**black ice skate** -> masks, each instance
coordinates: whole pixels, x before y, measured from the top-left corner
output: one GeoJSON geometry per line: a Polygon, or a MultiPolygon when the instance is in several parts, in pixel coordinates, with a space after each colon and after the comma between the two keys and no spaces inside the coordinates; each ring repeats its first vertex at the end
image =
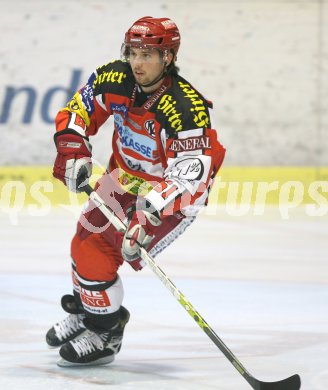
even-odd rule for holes
{"type": "Polygon", "coordinates": [[[68,317],[57,323],[51,328],[49,330],[46,335],[46,341],[50,349],[51,348],[56,348],[61,346],[67,342],[74,339],[79,336],[83,334],[86,330],[83,321],[85,319],[85,315],[82,309],[78,307],[75,301],[74,296],[70,295],[64,295],[61,302],[63,308],[66,312],[70,313],[68,317]]]}
{"type": "Polygon", "coordinates": [[[61,357],[57,362],[57,365],[61,367],[84,366],[110,364],[114,359],[116,354],[120,351],[122,343],[123,335],[125,326],[129,320],[130,315],[127,309],[121,306],[120,311],[120,317],[118,325],[114,328],[108,331],[92,331],[89,329],[87,333],[82,337],[68,342],[62,346],[59,352],[61,357]]]}

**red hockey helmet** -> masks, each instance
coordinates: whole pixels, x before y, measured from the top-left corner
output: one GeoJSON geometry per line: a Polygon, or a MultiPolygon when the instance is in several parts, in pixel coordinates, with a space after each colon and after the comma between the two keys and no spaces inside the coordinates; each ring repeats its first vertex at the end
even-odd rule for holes
{"type": "Polygon", "coordinates": [[[175,59],[179,49],[180,43],[180,34],[178,28],[174,22],[168,18],[155,18],[147,16],[136,21],[125,34],[124,47],[138,47],[155,48],[163,51],[173,49],[175,59]]]}

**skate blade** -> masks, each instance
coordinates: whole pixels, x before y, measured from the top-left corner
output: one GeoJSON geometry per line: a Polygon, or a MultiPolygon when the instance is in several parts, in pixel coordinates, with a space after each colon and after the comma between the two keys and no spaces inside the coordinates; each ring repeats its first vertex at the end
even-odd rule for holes
{"type": "Polygon", "coordinates": [[[114,354],[110,356],[104,357],[92,362],[86,363],[78,363],[70,362],[60,357],[57,361],[56,364],[60,367],[83,367],[96,366],[109,364],[113,362],[115,358],[114,354]]]}

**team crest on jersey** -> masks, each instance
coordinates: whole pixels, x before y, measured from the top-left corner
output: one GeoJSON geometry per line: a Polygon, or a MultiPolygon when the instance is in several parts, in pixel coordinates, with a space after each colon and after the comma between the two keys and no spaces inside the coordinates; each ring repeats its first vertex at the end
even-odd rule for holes
{"type": "Polygon", "coordinates": [[[144,122],[144,127],[148,133],[151,137],[155,137],[155,121],[153,120],[148,120],[144,122]]]}
{"type": "Polygon", "coordinates": [[[74,111],[78,111],[80,108],[79,104],[75,96],[67,103],[67,107],[71,110],[74,111]]]}

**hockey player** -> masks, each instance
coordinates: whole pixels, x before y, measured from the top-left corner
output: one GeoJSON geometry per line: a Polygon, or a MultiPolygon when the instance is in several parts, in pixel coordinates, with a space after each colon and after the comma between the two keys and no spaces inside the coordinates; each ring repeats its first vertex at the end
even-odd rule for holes
{"type": "Polygon", "coordinates": [[[62,366],[105,364],[112,362],[120,349],[125,326],[129,319],[129,312],[123,305],[123,287],[118,271],[124,260],[136,270],[141,270],[144,264],[139,255],[139,242],[154,257],[180,235],[191,224],[200,208],[206,204],[210,188],[215,176],[223,161],[225,150],[218,141],[216,131],[212,129],[211,116],[212,105],[187,81],[179,75],[175,64],[180,44],[180,35],[176,24],[168,18],[145,17],[136,21],[125,35],[121,59],[99,67],[56,117],[56,132],[54,138],[57,150],[57,155],[54,165],[53,175],[60,180],[72,191],[81,192],[91,174],[92,166],[92,152],[89,137],[95,135],[103,123],[112,115],[114,119],[114,129],[112,141],[112,152],[106,173],[96,184],[97,191],[107,204],[128,226],[125,235],[119,234],[90,200],[79,221],[76,233],[71,243],[73,295],[63,295],[62,307],[70,315],[50,329],[45,337],[49,347],[60,347],[58,364],[62,366]]]}

